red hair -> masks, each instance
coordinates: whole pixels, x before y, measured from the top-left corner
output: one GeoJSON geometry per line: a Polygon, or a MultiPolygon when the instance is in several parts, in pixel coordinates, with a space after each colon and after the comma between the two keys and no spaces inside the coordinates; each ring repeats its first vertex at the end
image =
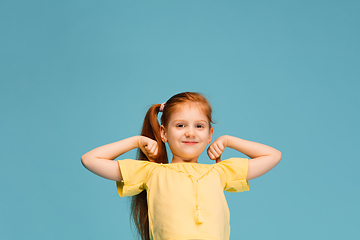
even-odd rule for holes
{"type": "MultiPolygon", "coordinates": [[[[178,110],[179,106],[186,104],[195,104],[205,113],[211,125],[212,121],[212,109],[207,99],[201,94],[193,92],[184,92],[172,96],[165,104],[161,118],[161,125],[166,127],[169,122],[171,114],[178,110]]],[[[160,132],[160,126],[157,118],[161,104],[155,104],[149,108],[144,119],[141,135],[145,136],[157,141],[158,147],[158,154],[154,160],[157,163],[168,163],[168,159],[165,144],[162,142],[160,132]]],[[[131,213],[136,227],[142,240],[150,240],[149,233],[148,207],[147,204],[147,193],[145,189],[139,194],[132,197],[131,208],[131,213]]],[[[138,150],[137,160],[148,160],[145,154],[139,149],[138,150]]]]}

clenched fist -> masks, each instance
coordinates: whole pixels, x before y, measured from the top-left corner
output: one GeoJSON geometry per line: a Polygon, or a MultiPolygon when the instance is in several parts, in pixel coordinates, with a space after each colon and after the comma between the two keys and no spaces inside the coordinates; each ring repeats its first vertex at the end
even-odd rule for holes
{"type": "Polygon", "coordinates": [[[158,146],[156,141],[144,136],[140,136],[142,137],[139,140],[139,147],[145,155],[146,155],[150,162],[155,162],[155,160],[154,160],[158,153],[158,146]]]}
{"type": "Polygon", "coordinates": [[[208,155],[210,159],[215,160],[216,160],[216,163],[220,162],[221,160],[220,158],[227,145],[227,143],[228,141],[226,136],[222,136],[218,138],[208,147],[207,152],[208,155]]]}

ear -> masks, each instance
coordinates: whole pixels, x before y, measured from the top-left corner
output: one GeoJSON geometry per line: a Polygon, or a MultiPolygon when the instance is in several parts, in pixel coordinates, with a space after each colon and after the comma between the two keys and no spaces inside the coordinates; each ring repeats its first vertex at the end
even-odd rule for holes
{"type": "Polygon", "coordinates": [[[213,133],[213,127],[211,127],[209,131],[209,137],[208,144],[210,144],[212,139],[213,133]]]}
{"type": "Polygon", "coordinates": [[[160,127],[160,133],[162,141],[165,143],[167,142],[166,131],[165,127],[162,125],[160,127]]]}

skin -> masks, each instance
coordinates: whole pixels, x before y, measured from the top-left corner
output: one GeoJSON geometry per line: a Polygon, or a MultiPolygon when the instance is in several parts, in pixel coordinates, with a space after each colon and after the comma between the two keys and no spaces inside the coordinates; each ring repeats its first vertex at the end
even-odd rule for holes
{"type": "Polygon", "coordinates": [[[197,163],[198,157],[204,150],[211,141],[213,133],[213,128],[210,127],[210,123],[205,114],[196,107],[190,104],[186,104],[185,106],[179,107],[178,111],[172,114],[166,127],[162,125],[160,129],[163,142],[168,142],[169,146],[173,155],[172,163],[190,162],[197,163]]]}
{"type": "MultiPolygon", "coordinates": [[[[204,113],[198,108],[190,103],[180,107],[170,118],[168,125],[160,127],[161,135],[163,141],[168,143],[173,155],[172,163],[196,163],[199,156],[205,149],[212,139],[213,131],[209,121],[204,113]]],[[[92,172],[104,178],[116,181],[122,181],[122,176],[117,161],[112,161],[117,157],[135,148],[139,148],[143,151],[150,161],[154,162],[154,158],[158,152],[157,142],[144,136],[134,136],[123,140],[105,145],[94,149],[83,155],[81,159],[84,166],[92,172]]],[[[281,152],[271,147],[259,143],[253,142],[227,135],[223,135],[215,140],[207,149],[207,153],[210,159],[214,160],[218,163],[224,150],[228,147],[236,150],[250,157],[247,180],[253,179],[262,175],[269,171],[278,164],[281,158],[281,152]]]]}

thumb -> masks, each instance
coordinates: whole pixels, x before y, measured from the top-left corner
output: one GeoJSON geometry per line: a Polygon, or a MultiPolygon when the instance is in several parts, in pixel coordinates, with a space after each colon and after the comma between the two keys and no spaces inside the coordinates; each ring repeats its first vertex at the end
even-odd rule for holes
{"type": "Polygon", "coordinates": [[[220,156],[216,159],[216,163],[222,162],[221,161],[221,156],[220,156]]]}

